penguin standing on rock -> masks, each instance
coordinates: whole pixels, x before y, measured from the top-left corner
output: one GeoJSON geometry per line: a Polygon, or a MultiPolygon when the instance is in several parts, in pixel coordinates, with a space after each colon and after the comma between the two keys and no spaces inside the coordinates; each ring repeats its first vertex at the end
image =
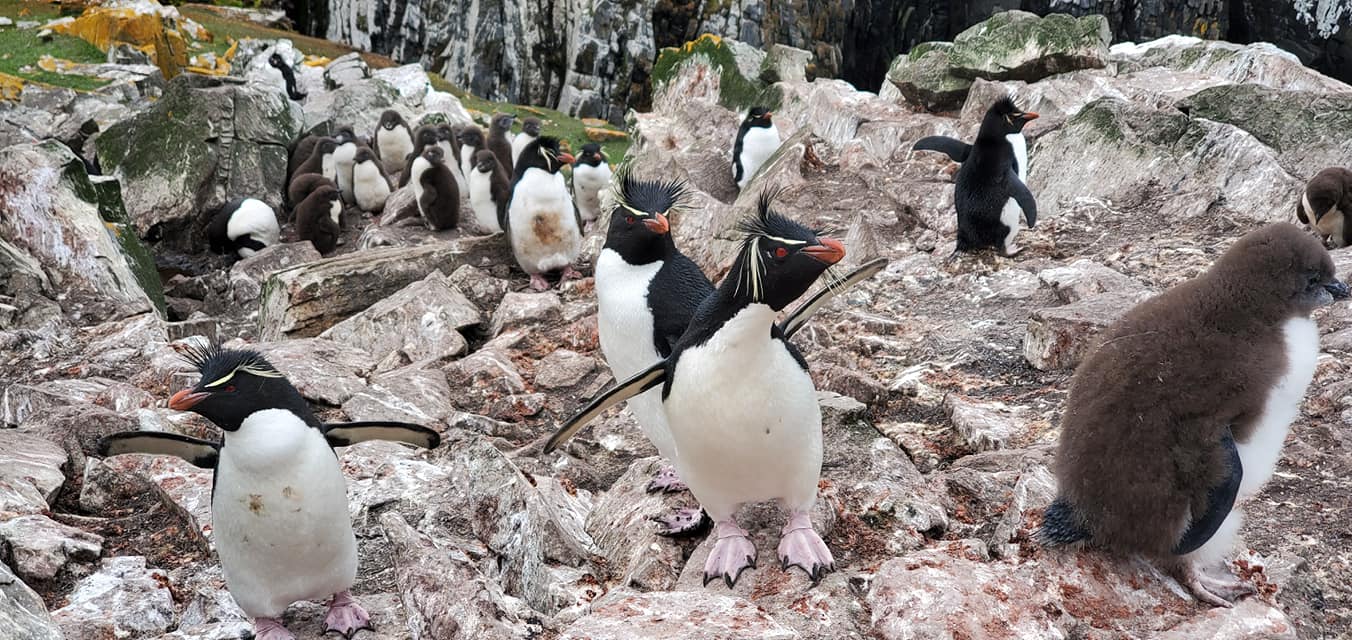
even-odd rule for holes
{"type": "MultiPolygon", "coordinates": [[[[467,178],[473,169],[475,156],[479,151],[487,148],[484,134],[482,129],[476,125],[467,125],[460,130],[458,134],[460,156],[458,160],[462,172],[467,178]]],[[[515,176],[514,171],[508,171],[506,175],[515,176]]],[[[505,171],[507,165],[503,164],[505,171]]]]}
{"type": "Polygon", "coordinates": [[[739,127],[732,154],[734,180],[740,190],[745,189],[747,184],[764,163],[771,157],[781,144],[778,131],[772,120],[772,112],[763,107],[755,107],[750,110],[739,127]]]}
{"type": "Polygon", "coordinates": [[[302,241],[310,241],[318,252],[323,255],[331,253],[337,246],[340,233],[340,217],[344,206],[338,190],[328,186],[319,186],[296,208],[295,212],[297,237],[302,241]]]}
{"type": "Polygon", "coordinates": [[[372,147],[380,159],[386,173],[393,173],[403,168],[405,158],[414,151],[414,146],[412,132],[402,116],[394,109],[383,111],[371,140],[372,147]]]}
{"type": "Polygon", "coordinates": [[[1228,608],[1234,599],[1255,590],[1248,584],[1206,576],[1202,566],[1224,559],[1233,546],[1241,521],[1240,505],[1257,493],[1274,472],[1285,438],[1314,373],[1319,352],[1319,333],[1310,313],[1350,294],[1347,285],[1335,279],[1333,260],[1318,241],[1292,224],[1278,223],[1253,231],[1236,242],[1207,272],[1135,307],[1105,333],[1105,341],[1076,371],[1070,387],[1054,469],[1060,494],[1046,511],[1040,537],[1049,546],[1082,540],[1118,553],[1144,555],[1182,583],[1199,601],[1228,608]]]}
{"type": "Polygon", "coordinates": [[[1028,164],[1026,140],[1021,132],[1026,123],[1037,118],[1038,114],[1019,110],[1011,98],[1005,97],[996,102],[986,113],[974,144],[970,145],[945,136],[930,136],[917,141],[912,149],[944,152],[961,165],[956,177],[955,202],[958,218],[958,234],[955,252],[969,252],[988,247],[999,247],[1006,256],[1013,256],[1021,250],[1013,243],[1018,232],[1018,218],[1021,210],[1030,229],[1036,225],[1036,201],[1025,184],[1028,164]]]}
{"type": "Polygon", "coordinates": [[[506,222],[507,208],[511,195],[510,183],[495,154],[487,150],[482,150],[475,154],[475,167],[468,178],[470,203],[475,215],[476,224],[483,231],[489,233],[501,233],[506,222]]]}
{"type": "MultiPolygon", "coordinates": [[[[292,149],[288,161],[288,181],[296,175],[300,166],[309,159],[315,146],[327,136],[318,135],[308,135],[298,141],[292,149]]],[[[350,127],[340,127],[332,137],[338,145],[350,140],[355,140],[356,136],[350,127]]]]}
{"type": "Polygon", "coordinates": [[[456,227],[459,221],[460,196],[454,179],[446,163],[440,147],[435,145],[425,148],[419,158],[414,162],[411,179],[419,210],[426,225],[435,232],[456,227]]]}
{"type": "Polygon", "coordinates": [[[584,224],[589,227],[599,217],[601,205],[600,198],[602,190],[609,186],[612,172],[598,143],[588,143],[582,147],[574,163],[572,177],[575,200],[584,224]]]}
{"type": "Polygon", "coordinates": [[[269,56],[268,62],[269,66],[275,69],[282,77],[284,88],[289,98],[294,101],[303,101],[308,95],[299,91],[293,68],[287,63],[279,53],[274,53],[269,56]]]}
{"type": "Polygon", "coordinates": [[[352,172],[352,188],[354,201],[361,210],[368,213],[376,213],[381,212],[387,199],[391,192],[389,181],[373,152],[368,148],[363,147],[355,154],[352,172]]]}
{"type": "Polygon", "coordinates": [[[1330,167],[1320,171],[1307,184],[1297,205],[1297,218],[1325,240],[1326,247],[1337,248],[1352,245],[1352,224],[1347,223],[1352,214],[1352,171],[1339,167],[1330,167]]]}
{"type": "Polygon", "coordinates": [[[310,173],[297,176],[288,187],[287,197],[293,211],[316,189],[322,186],[328,186],[337,189],[337,185],[330,180],[319,174],[310,173]]]}
{"type": "Polygon", "coordinates": [[[412,174],[412,165],[421,157],[423,150],[430,146],[439,146],[438,133],[437,127],[432,125],[424,125],[417,128],[414,133],[414,149],[405,159],[404,166],[398,186],[402,187],[409,184],[412,174]]]}
{"type": "Polygon", "coordinates": [[[268,246],[276,244],[280,241],[280,226],[273,208],[260,200],[249,198],[237,198],[226,203],[212,218],[207,227],[208,242],[212,251],[218,253],[234,253],[241,258],[247,258],[268,246]]]}
{"type": "Polygon", "coordinates": [[[521,131],[512,139],[512,155],[513,163],[517,162],[524,148],[537,139],[541,135],[542,127],[542,121],[536,117],[528,117],[522,120],[521,131]]]}
{"type": "Polygon", "coordinates": [[[338,141],[333,138],[325,137],[317,141],[313,146],[309,158],[299,165],[291,177],[293,181],[300,176],[308,174],[317,174],[321,175],[337,184],[337,173],[334,155],[337,149],[338,141]]]}
{"type": "Polygon", "coordinates": [[[289,640],[295,638],[280,621],[286,608],[295,601],[330,598],[324,629],[351,638],[358,630],[371,627],[370,616],[348,593],[357,571],[357,547],[349,515],[344,476],[333,448],[376,439],[392,440],[432,449],[441,441],[436,432],[416,425],[379,422],[322,424],[298,392],[277,369],[256,352],[209,347],[184,349],[185,354],[202,375],[199,384],[174,394],[168,405],[172,410],[197,412],[223,430],[223,440],[213,442],[166,432],[125,432],[106,437],[99,445],[101,455],[148,454],[179,456],[199,467],[214,469],[211,505],[214,541],[229,592],[244,612],[253,619],[256,640],[289,640]]]}
{"type": "Polygon", "coordinates": [[[581,278],[571,264],[581,251],[582,225],[560,169],[574,160],[570,154],[560,152],[559,140],[544,135],[523,152],[521,161],[516,167],[505,231],[518,264],[531,277],[531,287],[539,292],[551,287],[543,274],[560,269],[562,279],[581,278]]]}
{"type": "Polygon", "coordinates": [[[510,176],[514,173],[514,159],[511,128],[516,116],[509,114],[500,113],[495,114],[491,122],[488,137],[486,143],[488,149],[494,152],[498,159],[510,176]]]}
{"type": "Polygon", "coordinates": [[[365,145],[361,145],[355,140],[341,142],[336,146],[333,156],[334,170],[339,191],[343,201],[347,204],[354,204],[355,200],[353,196],[353,166],[359,149],[365,149],[365,145]]]}

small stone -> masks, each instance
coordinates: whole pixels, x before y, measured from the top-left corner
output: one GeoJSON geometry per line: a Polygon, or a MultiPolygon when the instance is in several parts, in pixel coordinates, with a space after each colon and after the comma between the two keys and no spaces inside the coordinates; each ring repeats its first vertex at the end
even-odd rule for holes
{"type": "Polygon", "coordinates": [[[506,295],[493,315],[490,335],[497,336],[507,330],[530,325],[540,325],[559,320],[562,313],[562,304],[558,295],[553,292],[534,293],[512,292],[506,295]]]}
{"type": "Polygon", "coordinates": [[[1042,270],[1038,274],[1039,281],[1044,285],[1051,288],[1059,300],[1064,303],[1073,303],[1098,294],[1110,291],[1139,291],[1145,288],[1138,282],[1110,268],[1087,259],[1079,259],[1069,265],[1042,270]]]}
{"type": "Polygon", "coordinates": [[[45,439],[9,430],[0,430],[0,513],[31,514],[45,511],[64,483],[65,477],[61,469],[67,461],[67,454],[62,448],[45,439]]]}
{"type": "Polygon", "coordinates": [[[1136,305],[1151,296],[1148,292],[1128,292],[1116,291],[1103,293],[1068,305],[1036,310],[1030,315],[1023,343],[1023,355],[1032,366],[1045,371],[1073,368],[1099,344],[1099,335],[1136,305]]]}
{"type": "Polygon", "coordinates": [[[257,253],[234,264],[229,271],[229,285],[233,299],[240,304],[254,302],[260,298],[263,285],[272,273],[306,263],[321,260],[322,256],[310,242],[289,242],[270,246],[257,253]]]}
{"type": "Polygon", "coordinates": [[[408,286],[365,310],[327,329],[320,337],[356,347],[381,360],[391,353],[397,353],[410,362],[437,360],[461,354],[467,349],[467,342],[459,330],[478,325],[483,319],[481,311],[438,271],[434,271],[425,278],[408,286]]]}
{"type": "Polygon", "coordinates": [[[586,376],[596,369],[596,362],[594,358],[564,349],[558,349],[539,361],[536,367],[535,384],[540,387],[547,389],[555,389],[571,387],[583,382],[586,376]]]}
{"type": "Polygon", "coordinates": [[[496,308],[510,289],[510,283],[505,279],[494,277],[487,272],[471,265],[463,265],[455,270],[450,276],[450,282],[466,295],[473,302],[482,309],[496,308]]]}
{"type": "Polygon", "coordinates": [[[105,559],[99,571],[79,581],[67,598],[67,604],[51,614],[67,638],[156,637],[172,627],[175,613],[169,578],[163,571],[147,567],[145,556],[119,556],[105,559]]]}
{"type": "Polygon", "coordinates": [[[945,401],[945,410],[955,428],[966,443],[977,452],[1006,448],[1012,442],[1027,434],[1027,424],[1019,416],[1020,412],[1003,403],[995,402],[983,402],[955,394],[950,394],[945,401]]]}

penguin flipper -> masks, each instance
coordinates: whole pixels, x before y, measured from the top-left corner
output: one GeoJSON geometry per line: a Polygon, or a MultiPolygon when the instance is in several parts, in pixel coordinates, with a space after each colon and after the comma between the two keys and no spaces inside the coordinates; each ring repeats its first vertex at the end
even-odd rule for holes
{"type": "Polygon", "coordinates": [[[810,318],[814,314],[828,303],[832,299],[850,287],[874,275],[887,266],[888,260],[884,258],[877,258],[861,266],[843,278],[828,282],[826,287],[805,302],[794,309],[779,325],[786,339],[791,338],[810,318]]]}
{"type": "Polygon", "coordinates": [[[1058,497],[1045,510],[1042,524],[1038,534],[1039,543],[1046,547],[1052,547],[1071,543],[1089,538],[1089,533],[1078,520],[1073,507],[1063,498],[1058,497]]]}
{"type": "Polygon", "coordinates": [[[104,458],[127,454],[170,455],[181,458],[199,468],[215,469],[219,458],[219,443],[168,432],[128,431],[113,434],[101,439],[98,444],[98,453],[104,458]]]}
{"type": "Polygon", "coordinates": [[[1030,229],[1035,227],[1037,216],[1037,209],[1036,200],[1027,187],[1018,177],[1015,171],[1009,170],[1006,175],[1010,193],[1022,210],[1026,221],[1030,229]]]}
{"type": "Polygon", "coordinates": [[[330,423],[323,425],[322,432],[331,447],[347,446],[371,440],[381,440],[401,442],[428,449],[433,449],[440,445],[440,435],[430,428],[415,424],[389,421],[360,421],[362,422],[330,423]]]}
{"type": "Polygon", "coordinates": [[[945,136],[928,136],[917,141],[913,146],[912,151],[937,151],[947,154],[954,162],[963,163],[970,153],[972,146],[957,139],[945,136]]]}
{"type": "Polygon", "coordinates": [[[618,384],[610,390],[593,399],[589,404],[565,423],[545,444],[543,452],[548,453],[554,450],[569,439],[593,419],[611,407],[663,383],[666,377],[666,360],[661,360],[643,371],[618,384]]]}
{"type": "Polygon", "coordinates": [[[1206,512],[1199,517],[1193,518],[1187,529],[1172,551],[1176,555],[1184,555],[1197,550],[1214,536],[1232,509],[1243,477],[1242,462],[1231,432],[1227,427],[1221,441],[1222,455],[1228,459],[1230,473],[1222,483],[1209,489],[1206,512]]]}

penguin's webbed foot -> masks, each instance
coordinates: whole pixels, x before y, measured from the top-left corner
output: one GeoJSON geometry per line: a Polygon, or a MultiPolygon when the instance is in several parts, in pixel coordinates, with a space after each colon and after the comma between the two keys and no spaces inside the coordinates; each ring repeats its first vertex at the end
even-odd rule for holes
{"type": "Polygon", "coordinates": [[[695,535],[706,530],[713,522],[701,508],[695,508],[683,508],[675,510],[665,515],[654,516],[650,519],[659,525],[657,534],[666,537],[682,537],[695,535]]]}
{"type": "Polygon", "coordinates": [[[352,598],[348,592],[344,591],[334,595],[330,603],[328,612],[325,618],[325,634],[336,632],[349,640],[361,629],[373,629],[369,614],[352,598]]]}
{"type": "Polygon", "coordinates": [[[778,551],[782,568],[786,570],[795,566],[803,570],[815,585],[824,574],[835,570],[834,558],[827,546],[813,528],[807,512],[794,512],[783,529],[778,551]]]}
{"type": "Polygon", "coordinates": [[[729,588],[734,587],[742,572],[749,568],[754,568],[757,552],[755,546],[750,540],[745,530],[730,519],[716,523],[714,533],[716,541],[705,563],[703,581],[704,586],[721,577],[729,588]]]}
{"type": "Polygon", "coordinates": [[[295,636],[285,628],[279,620],[270,618],[257,618],[254,623],[254,636],[255,640],[295,640],[295,636]]]}
{"type": "Polygon", "coordinates": [[[549,289],[550,285],[547,279],[541,274],[531,274],[530,285],[531,288],[536,291],[545,291],[549,289]]]}
{"type": "Polygon", "coordinates": [[[646,492],[651,493],[661,492],[670,493],[675,493],[688,490],[688,488],[680,479],[674,467],[669,465],[664,465],[653,477],[646,486],[646,492]]]}
{"type": "Polygon", "coordinates": [[[1235,580],[1223,580],[1210,577],[1192,566],[1188,565],[1174,572],[1174,576],[1198,601],[1219,607],[1228,608],[1233,607],[1233,602],[1244,596],[1256,593],[1256,588],[1249,584],[1235,580]]]}

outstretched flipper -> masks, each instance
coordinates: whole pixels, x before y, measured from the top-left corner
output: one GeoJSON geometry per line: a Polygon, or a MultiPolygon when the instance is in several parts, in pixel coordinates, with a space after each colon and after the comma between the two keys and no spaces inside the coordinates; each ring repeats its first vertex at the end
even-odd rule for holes
{"type": "Polygon", "coordinates": [[[167,455],[181,458],[199,468],[214,469],[218,462],[220,445],[217,443],[174,433],[143,431],[127,431],[113,434],[101,439],[98,445],[98,451],[101,456],[106,457],[128,454],[167,455]]]}
{"type": "Polygon", "coordinates": [[[381,440],[401,442],[428,449],[435,449],[440,443],[440,435],[432,429],[417,424],[383,421],[366,421],[362,422],[330,423],[323,426],[323,434],[331,447],[348,446],[362,442],[374,440],[381,440]]]}
{"type": "Polygon", "coordinates": [[[1026,221],[1030,229],[1035,227],[1037,216],[1037,208],[1035,199],[1027,187],[1018,177],[1015,171],[1011,170],[1006,173],[1011,194],[1022,210],[1026,221]]]}
{"type": "Polygon", "coordinates": [[[1232,510],[1243,476],[1242,461],[1236,447],[1231,431],[1227,428],[1220,443],[1230,467],[1230,473],[1220,485],[1209,488],[1206,512],[1199,517],[1193,519],[1172,552],[1177,555],[1185,555],[1197,550],[1213,537],[1232,510]]]}
{"type": "Polygon", "coordinates": [[[814,314],[828,303],[832,299],[854,285],[874,275],[887,266],[888,262],[886,258],[878,258],[861,266],[844,278],[832,283],[793,310],[779,325],[786,339],[791,338],[810,318],[814,314]]]}
{"type": "Polygon", "coordinates": [[[954,162],[963,163],[970,153],[972,146],[959,140],[945,136],[928,136],[917,141],[913,147],[913,151],[937,151],[947,154],[954,162]]]}
{"type": "Polygon", "coordinates": [[[543,451],[549,453],[565,442],[590,421],[608,409],[662,383],[666,376],[666,361],[662,360],[643,371],[620,383],[610,390],[593,399],[586,407],[567,421],[545,444],[543,451]]]}

